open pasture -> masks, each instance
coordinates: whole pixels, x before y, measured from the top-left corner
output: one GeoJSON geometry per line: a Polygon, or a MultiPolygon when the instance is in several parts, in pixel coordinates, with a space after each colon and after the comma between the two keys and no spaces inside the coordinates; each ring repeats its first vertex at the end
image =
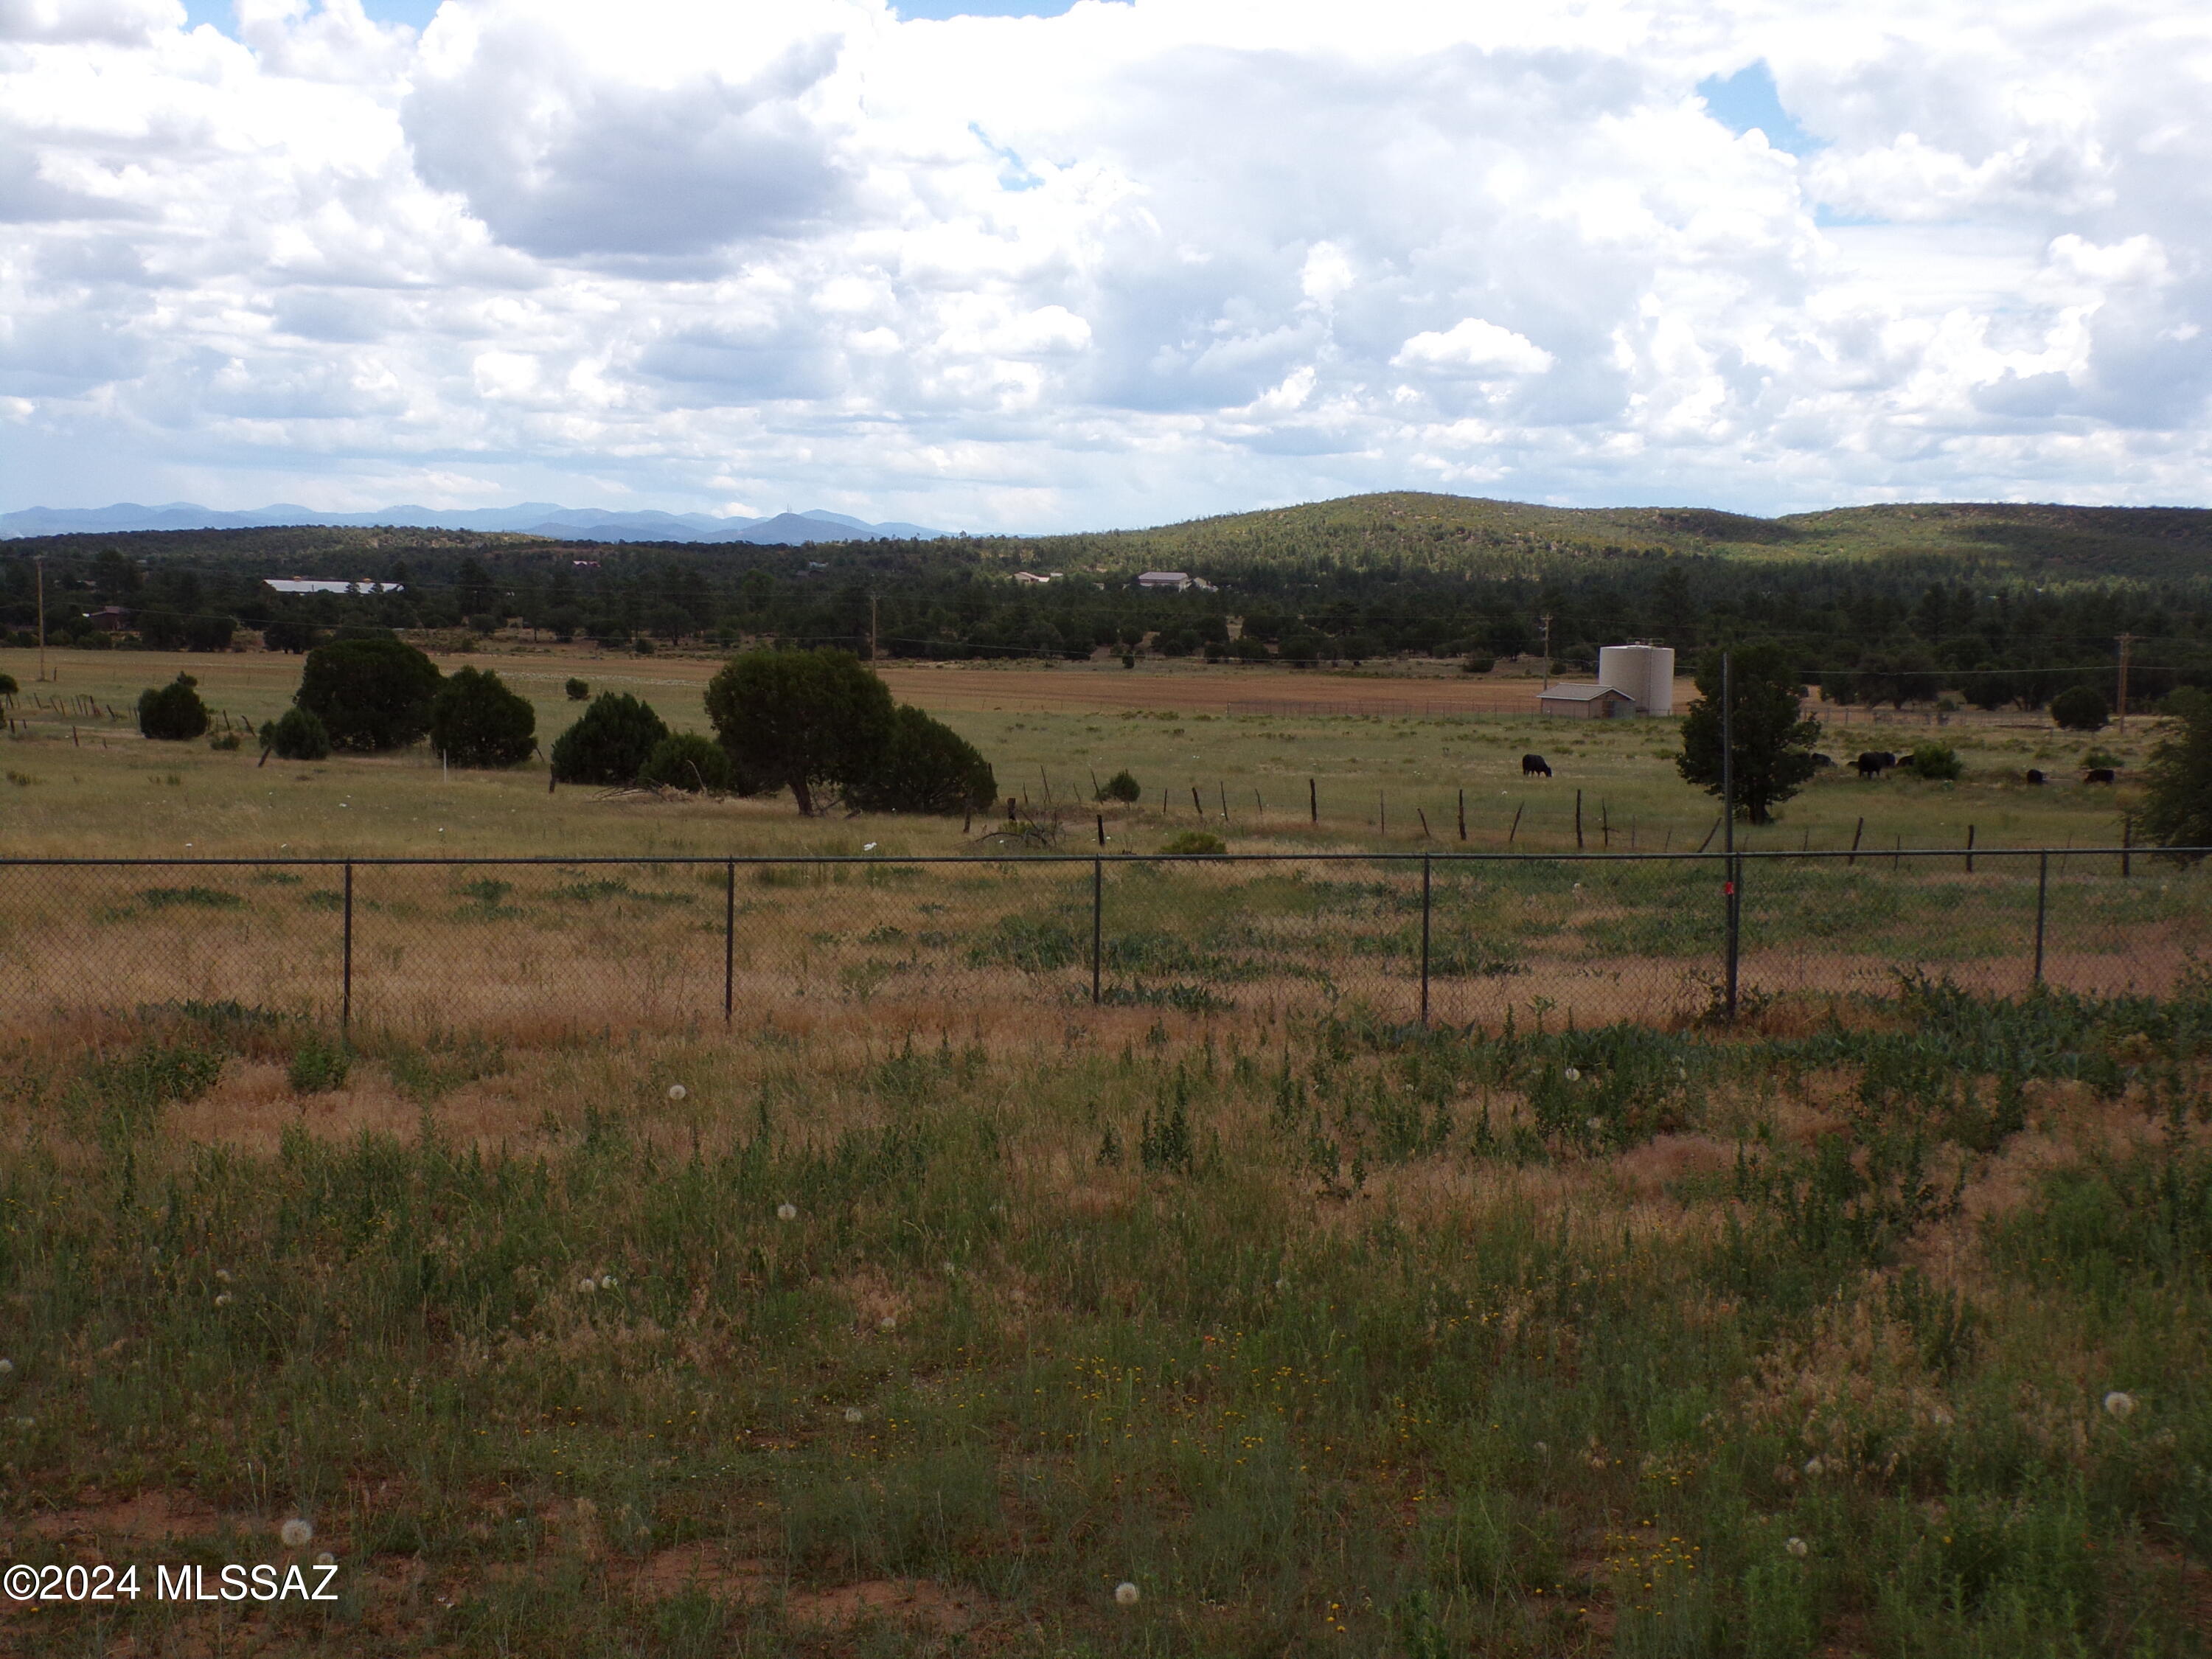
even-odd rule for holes
{"type": "MultiPolygon", "coordinates": [[[[1671,724],[1569,726],[1522,715],[1233,717],[1192,695],[1200,672],[1095,676],[1156,689],[1153,706],[1049,708],[1011,671],[920,668],[897,686],[981,745],[1037,831],[890,818],[799,820],[786,801],[680,801],[546,787],[543,767],[448,776],[420,755],[302,766],[125,735],[21,705],[7,750],[9,854],[257,861],[0,867],[0,1554],[29,1565],[335,1559],[342,1599],[322,1607],[0,1606],[0,1650],[39,1656],[242,1654],[1267,1659],[1341,1655],[1806,1659],[2203,1655],[2212,1635],[2212,1103],[2203,877],[2143,856],[2051,860],[2043,988],[2032,987],[2039,866],[1989,848],[2113,840],[2113,793],[2008,780],[2081,747],[2019,722],[1953,722],[1969,774],[1957,787],[1824,776],[1753,848],[1863,846],[1856,861],[1754,858],[1745,875],[1744,1018],[1712,1022],[1723,915],[1714,863],[1453,862],[1442,853],[1572,852],[1577,787],[1587,851],[1694,848],[1714,826],[1711,801],[1673,775],[1671,724]],[[1116,862],[1200,826],[1276,861],[1116,862]],[[1091,768],[1136,771],[1147,799],[1094,817],[1091,768]],[[348,872],[292,857],[351,858],[352,1024],[341,1030],[348,872]],[[507,865],[375,864],[376,855],[530,857],[507,865]],[[1522,782],[1525,748],[1559,775],[1522,782]]],[[[647,693],[681,727],[711,664],[497,656],[557,733],[567,675],[647,693]]],[[[295,662],[181,658],[233,720],[277,712],[295,662]]],[[[121,705],[173,665],[85,653],[57,688],[121,705]]]]}

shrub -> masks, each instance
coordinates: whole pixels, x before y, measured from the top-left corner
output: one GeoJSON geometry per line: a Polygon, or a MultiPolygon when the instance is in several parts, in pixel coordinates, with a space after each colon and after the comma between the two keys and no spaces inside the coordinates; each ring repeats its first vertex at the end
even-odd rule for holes
{"type": "Polygon", "coordinates": [[[697,733],[679,733],[663,737],[653,747],[637,775],[642,784],[694,793],[724,793],[732,786],[732,770],[729,757],[716,742],[697,733]]]}
{"type": "Polygon", "coordinates": [[[1186,830],[1177,834],[1163,845],[1161,852],[1167,854],[1220,854],[1227,852],[1225,843],[1219,836],[1210,832],[1197,830],[1186,830]]]}
{"type": "Polygon", "coordinates": [[[1099,792],[1097,798],[1102,800],[1109,799],[1126,804],[1133,804],[1140,799],[1142,792],[1139,782],[1127,769],[1115,772],[1099,792]]]}
{"type": "Polygon", "coordinates": [[[288,1068],[287,1082],[294,1092],[301,1095],[333,1091],[343,1087],[349,1076],[351,1053],[343,1040],[328,1042],[312,1032],[307,1035],[295,1052],[288,1068]]]}
{"type": "Polygon", "coordinates": [[[1495,669],[1496,660],[1493,656],[1480,654],[1470,654],[1462,664],[1463,672],[1476,675],[1488,674],[1495,669]]]}
{"type": "Polygon", "coordinates": [[[2049,713],[2055,724],[2063,729],[2092,732],[2102,730],[2109,723],[2110,711],[2104,697],[2092,687],[2075,686],[2055,696],[2049,705],[2049,713]]]}
{"type": "Polygon", "coordinates": [[[264,723],[259,734],[264,750],[274,752],[281,760],[318,762],[327,757],[332,750],[329,734],[322,721],[311,711],[295,706],[274,722],[264,723]]]}
{"type": "Polygon", "coordinates": [[[845,791],[867,778],[890,742],[895,709],[889,690],[878,677],[847,651],[752,651],[732,657],[714,678],[705,693],[706,708],[740,776],[790,787],[801,814],[815,813],[817,789],[845,791]]]}
{"type": "Polygon", "coordinates": [[[911,706],[901,705],[894,710],[890,733],[881,749],[866,761],[861,772],[843,785],[846,805],[858,811],[952,814],[987,807],[996,799],[994,769],[973,746],[947,726],[911,706]]]}
{"type": "Polygon", "coordinates": [[[214,750],[226,752],[234,752],[242,746],[242,738],[239,733],[234,731],[215,735],[210,738],[210,748],[214,750]]]}
{"type": "Polygon", "coordinates": [[[2212,696],[2192,687],[2171,693],[2166,704],[2172,725],[2153,748],[2143,772],[2148,791],[2139,822],[2150,839],[2166,847],[2198,848],[2212,846],[2212,696]]]}
{"type": "Polygon", "coordinates": [[[195,690],[196,679],[181,672],[168,686],[143,690],[137,704],[138,727],[148,738],[183,742],[205,734],[210,724],[208,711],[195,690]]]}
{"type": "Polygon", "coordinates": [[[468,767],[508,767],[527,759],[535,749],[535,712],[529,702],[505,686],[495,672],[464,666],[445,681],[431,701],[429,734],[433,746],[451,763],[468,767]]]}
{"type": "Polygon", "coordinates": [[[0,696],[13,697],[20,696],[20,685],[12,675],[0,672],[0,696]]]}
{"type": "Polygon", "coordinates": [[[1948,744],[1929,743],[1917,745],[1911,753],[1899,762],[1899,769],[1928,781],[1955,781],[1962,775],[1963,765],[1956,751],[1948,744]]]}
{"type": "Polygon", "coordinates": [[[572,677],[566,680],[564,689],[568,700],[577,702],[586,702],[589,696],[588,683],[580,678],[572,677]]]}
{"type": "Polygon", "coordinates": [[[387,750],[414,743],[429,730],[431,702],[442,679],[440,672],[425,653],[393,638],[341,639],[308,652],[295,702],[321,720],[333,749],[361,752],[387,750]]]}
{"type": "Polygon", "coordinates": [[[618,787],[635,781],[657,745],[670,734],[665,724],[651,707],[629,694],[604,693],[593,701],[585,714],[555,742],[551,752],[552,774],[558,781],[618,787]]]}

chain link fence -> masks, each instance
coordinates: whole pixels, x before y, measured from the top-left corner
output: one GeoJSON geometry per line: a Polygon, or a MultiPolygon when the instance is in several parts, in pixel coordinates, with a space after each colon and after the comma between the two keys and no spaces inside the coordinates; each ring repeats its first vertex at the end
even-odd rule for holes
{"type": "Polygon", "coordinates": [[[1353,1013],[1463,1026],[1534,1021],[1675,1023],[1784,999],[1813,1002],[1893,990],[1900,974],[1948,980],[1976,993],[2017,994],[2039,983],[2080,993],[2171,994],[2187,981],[2212,933],[2212,880],[2196,862],[2114,848],[1705,854],[1061,855],[905,860],[838,858],[0,861],[0,978],[13,1025],[192,1003],[244,1006],[345,1024],[544,1034],[705,1026],[776,1013],[842,1010],[900,1025],[954,1024],[982,1005],[1144,1008],[1188,1015],[1353,1013]]]}

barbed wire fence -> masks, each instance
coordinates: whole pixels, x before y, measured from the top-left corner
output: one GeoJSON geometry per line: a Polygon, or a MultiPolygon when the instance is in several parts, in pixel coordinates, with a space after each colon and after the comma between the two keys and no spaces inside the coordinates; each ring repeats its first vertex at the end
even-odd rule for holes
{"type": "Polygon", "coordinates": [[[701,1027],[785,1013],[955,1024],[986,1003],[1142,1008],[1194,1016],[1364,1012],[1393,1022],[1451,1024],[1726,1019],[1777,1003],[1885,994],[1905,975],[1949,981],[1981,994],[2021,995],[2038,985],[2093,994],[2172,995],[2189,983],[2212,931],[2212,887],[2195,856],[2129,848],[1889,849],[1844,852],[1041,854],[919,858],[773,856],[411,859],[0,860],[0,977],[13,1024],[190,1004],[237,1006],[354,1026],[556,1031],[701,1027]]]}

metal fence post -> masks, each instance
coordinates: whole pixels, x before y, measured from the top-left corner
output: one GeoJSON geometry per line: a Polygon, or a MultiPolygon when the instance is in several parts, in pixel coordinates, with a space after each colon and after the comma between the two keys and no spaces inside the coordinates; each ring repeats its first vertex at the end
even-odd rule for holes
{"type": "Polygon", "coordinates": [[[2033,985],[2040,987],[2044,979],[2047,905],[2047,892],[2050,856],[2046,848],[2039,854],[2034,945],[2033,985]]]}
{"type": "Polygon", "coordinates": [[[342,1030],[349,1030],[353,987],[354,864],[349,859],[343,867],[342,959],[343,963],[342,1030]]]}
{"type": "Polygon", "coordinates": [[[1422,902],[1420,969],[1420,1022],[1425,1028],[1430,1019],[1431,986],[1431,891],[1432,856],[1425,852],[1422,863],[1422,902]]]}
{"type": "Polygon", "coordinates": [[[1091,1000],[1095,1006],[1102,1000],[1103,860],[1093,858],[1093,894],[1091,964],[1091,1000]]]}
{"type": "Polygon", "coordinates": [[[733,1020],[734,981],[735,860],[732,860],[726,864],[725,975],[723,1012],[726,1027],[733,1020]]]}
{"type": "Polygon", "coordinates": [[[1737,1016],[1739,998],[1741,867],[1735,855],[1734,826],[1731,653],[1723,652],[1722,659],[1721,702],[1725,927],[1725,1017],[1732,1024],[1737,1016]]]}

